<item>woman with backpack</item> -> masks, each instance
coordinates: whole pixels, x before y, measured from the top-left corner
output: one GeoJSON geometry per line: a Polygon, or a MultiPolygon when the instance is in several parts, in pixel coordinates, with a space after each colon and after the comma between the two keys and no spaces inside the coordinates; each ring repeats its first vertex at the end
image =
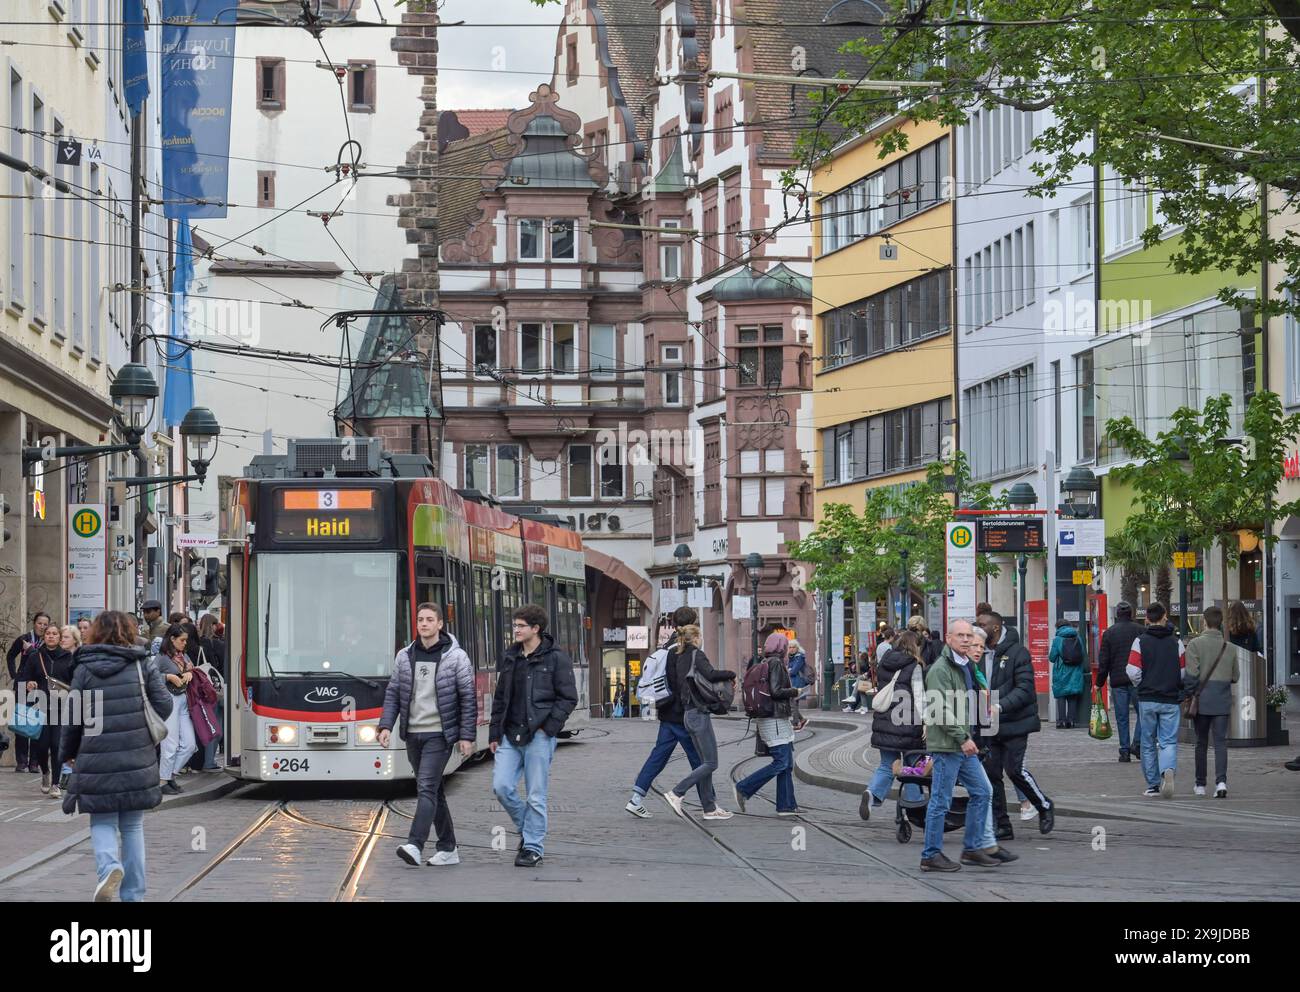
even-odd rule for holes
{"type": "Polygon", "coordinates": [[[1066,619],[1057,620],[1057,629],[1049,653],[1049,660],[1052,666],[1052,693],[1057,705],[1056,729],[1071,729],[1075,726],[1074,718],[1084,687],[1083,645],[1077,629],[1066,619]]]}
{"type": "MultiPolygon", "coordinates": [[[[912,628],[894,637],[891,649],[878,664],[878,678],[882,687],[893,684],[889,705],[885,710],[874,712],[870,744],[878,750],[878,766],[861,799],[859,813],[863,820],[869,819],[870,809],[882,805],[894,782],[893,764],[905,754],[924,750],[924,738],[921,701],[914,696],[916,692],[924,693],[924,647],[921,636],[912,628]]],[[[906,798],[910,800],[920,797],[919,786],[910,785],[906,798]]]]}
{"type": "Polygon", "coordinates": [[[775,631],[766,639],[761,664],[766,666],[766,682],[771,701],[772,714],[757,717],[758,738],[774,761],[732,786],[737,808],[743,813],[746,801],[771,779],[777,779],[777,815],[792,816],[800,814],[795,798],[793,782],[793,748],[795,728],[792,722],[793,702],[800,691],[793,686],[787,667],[786,657],[791,645],[784,634],[775,631]]]}
{"type": "Polygon", "coordinates": [[[701,763],[663,797],[678,816],[686,816],[682,804],[685,795],[690,788],[697,787],[711,800],[704,803],[703,818],[709,820],[728,820],[734,814],[717,806],[711,777],[718,766],[717,744],[711,722],[711,712],[725,713],[726,707],[713,692],[712,685],[735,680],[735,672],[715,670],[699,646],[701,634],[698,624],[688,624],[678,628],[678,638],[675,651],[670,655],[669,664],[675,666],[678,686],[682,687],[683,721],[701,763]]]}

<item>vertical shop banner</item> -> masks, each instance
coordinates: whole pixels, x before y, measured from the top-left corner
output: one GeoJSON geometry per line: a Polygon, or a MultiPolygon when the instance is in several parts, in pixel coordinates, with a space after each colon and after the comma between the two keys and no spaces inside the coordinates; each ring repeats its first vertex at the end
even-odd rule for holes
{"type": "Polygon", "coordinates": [[[163,0],[162,67],[162,134],[164,184],[168,196],[164,214],[169,218],[225,218],[229,173],[230,124],[235,46],[234,5],[228,0],[163,0]],[[188,199],[213,201],[206,204],[179,202],[188,199]]]}
{"type": "Polygon", "coordinates": [[[68,579],[66,614],[69,622],[74,623],[82,617],[92,617],[106,609],[107,557],[107,535],[105,525],[105,505],[98,503],[77,503],[68,505],[67,552],[68,579]]]}
{"type": "Polygon", "coordinates": [[[949,522],[946,526],[946,568],[945,629],[954,619],[966,619],[974,622],[977,603],[976,590],[976,550],[973,524],[965,522],[949,522]]]}
{"type": "Polygon", "coordinates": [[[1027,632],[1026,643],[1032,659],[1036,694],[1051,694],[1051,672],[1048,657],[1050,643],[1047,604],[1047,600],[1034,600],[1025,602],[1027,632]]]}
{"type": "Polygon", "coordinates": [[[131,116],[140,113],[150,92],[143,0],[123,0],[123,64],[122,69],[123,91],[131,116]]]}

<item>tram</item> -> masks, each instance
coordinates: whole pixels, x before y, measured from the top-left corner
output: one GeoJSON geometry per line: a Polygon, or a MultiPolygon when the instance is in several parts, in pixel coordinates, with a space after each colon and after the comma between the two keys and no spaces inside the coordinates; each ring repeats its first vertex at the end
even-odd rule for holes
{"type": "MultiPolygon", "coordinates": [[[[228,512],[235,543],[229,556],[231,686],[227,720],[232,775],[255,781],[383,781],[413,776],[396,728],[389,749],[380,747],[377,727],[396,650],[414,637],[416,608],[420,602],[438,602],[447,625],[475,664],[479,708],[477,752],[485,751],[497,660],[511,641],[511,611],[527,602],[543,607],[551,618],[547,630],[573,659],[579,700],[566,732],[585,721],[588,713],[585,564],[581,539],[574,531],[463,497],[443,480],[431,478],[424,457],[384,454],[377,438],[290,441],[288,456],[258,456],[232,488],[228,512]]],[[[464,761],[455,749],[448,770],[464,761]]]]}

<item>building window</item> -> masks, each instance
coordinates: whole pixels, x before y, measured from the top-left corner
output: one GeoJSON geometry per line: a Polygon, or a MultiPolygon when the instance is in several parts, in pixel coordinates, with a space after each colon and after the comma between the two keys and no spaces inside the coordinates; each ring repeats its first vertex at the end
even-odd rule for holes
{"type": "Polygon", "coordinates": [[[487,371],[496,369],[499,362],[497,346],[497,331],[491,324],[475,324],[473,330],[473,371],[479,374],[483,374],[487,371]]]}
{"type": "MultiPolygon", "coordinates": [[[[1300,323],[1293,313],[1285,313],[1283,320],[1285,357],[1287,372],[1286,402],[1289,407],[1300,405],[1300,323]]],[[[1295,306],[1296,297],[1294,291],[1289,288],[1285,291],[1285,298],[1289,306],[1295,306]]]]}
{"type": "Polygon", "coordinates": [[[614,325],[606,324],[591,324],[589,328],[589,371],[592,378],[610,379],[614,378],[617,366],[616,343],[616,334],[614,325]]]}
{"type": "MultiPolygon", "coordinates": [[[[824,369],[830,369],[854,359],[873,357],[950,331],[950,274],[947,270],[928,274],[840,308],[824,312],[820,317],[823,336],[824,369]]],[[[966,260],[968,292],[972,294],[971,307],[975,311],[982,295],[982,268],[977,255],[966,260]]]]}
{"type": "Polygon", "coordinates": [[[1086,352],[1076,356],[1076,394],[1078,398],[1079,448],[1079,459],[1083,462],[1091,462],[1096,460],[1096,426],[1093,369],[1093,352],[1086,352]]]}
{"type": "MultiPolygon", "coordinates": [[[[44,323],[46,318],[45,281],[45,259],[47,246],[45,217],[47,200],[38,195],[32,202],[32,313],[37,321],[44,323]]],[[[44,105],[40,98],[32,95],[32,130],[38,133],[33,136],[30,164],[37,169],[44,171],[44,138],[38,135],[45,129],[44,105]]],[[[42,192],[38,185],[36,193],[42,192]]]]}
{"type": "Polygon", "coordinates": [[[945,427],[951,421],[951,399],[944,398],[828,428],[822,431],[823,485],[834,485],[922,467],[939,459],[945,427]]]}
{"type": "Polygon", "coordinates": [[[1034,257],[1035,245],[1032,221],[966,259],[965,264],[973,270],[973,278],[966,279],[967,285],[973,285],[974,298],[971,302],[972,324],[977,327],[1002,318],[1034,302],[1036,291],[1034,257]]]}
{"type": "MultiPolygon", "coordinates": [[[[90,288],[87,323],[89,339],[89,353],[92,360],[98,361],[102,356],[100,326],[100,257],[102,250],[101,242],[100,210],[95,208],[87,211],[88,266],[88,284],[90,288]]],[[[95,196],[101,196],[99,167],[92,164],[90,168],[89,188],[95,196]]]]}
{"type": "Polygon", "coordinates": [[[786,480],[783,474],[785,470],[785,453],[783,449],[753,449],[739,451],[740,483],[740,516],[780,516],[784,514],[786,480]]]}
{"type": "Polygon", "coordinates": [[[821,254],[826,254],[856,242],[949,199],[950,191],[939,178],[948,175],[949,137],[945,137],[901,158],[851,185],[818,201],[818,225],[821,254]]]}
{"type": "Polygon", "coordinates": [[[540,372],[542,367],[542,359],[544,343],[543,325],[539,323],[521,323],[520,327],[521,331],[520,340],[521,370],[525,372],[540,372]]]}
{"type": "Polygon", "coordinates": [[[673,478],[673,522],[674,538],[679,539],[692,536],[694,532],[695,516],[693,504],[693,477],[678,475],[673,478]]]}
{"type": "Polygon", "coordinates": [[[1093,203],[1090,194],[1073,202],[1070,211],[1071,221],[1073,229],[1070,244],[1072,249],[1070,263],[1067,273],[1073,278],[1092,270],[1094,257],[1093,246],[1093,203]]]}
{"type": "Polygon", "coordinates": [[[540,219],[526,218],[520,220],[518,224],[519,232],[519,259],[524,260],[543,260],[543,247],[542,232],[544,221],[540,219]]]}
{"type": "Polygon", "coordinates": [[[656,467],[653,484],[654,504],[652,512],[654,540],[657,545],[667,543],[671,540],[672,530],[672,509],[673,484],[671,473],[661,467],[656,467]]]}
{"type": "Polygon", "coordinates": [[[570,86],[577,83],[579,74],[578,65],[577,36],[571,36],[566,39],[566,81],[570,86]]]}
{"type": "Polygon", "coordinates": [[[622,449],[617,445],[604,445],[600,450],[600,498],[623,498],[625,491],[625,469],[622,449]]]}
{"type": "MultiPolygon", "coordinates": [[[[666,281],[676,280],[682,278],[681,256],[682,246],[675,235],[660,234],[660,250],[661,278],[666,281]]],[[[662,219],[659,226],[666,228],[680,228],[682,222],[678,219],[662,219]]]]}
{"type": "Polygon", "coordinates": [[[568,449],[568,482],[570,499],[591,499],[593,495],[593,483],[592,444],[569,444],[568,449]]]}
{"type": "Polygon", "coordinates": [[[706,316],[703,321],[702,331],[705,373],[704,371],[704,398],[705,402],[717,399],[721,394],[720,359],[723,357],[718,345],[717,315],[706,316]]]}
{"type": "Polygon", "coordinates": [[[373,113],[376,108],[376,69],[374,61],[354,61],[350,60],[348,64],[348,108],[349,112],[373,113]]]}
{"type": "Polygon", "coordinates": [[[285,63],[283,59],[258,57],[256,61],[256,92],[258,109],[276,111],[286,109],[286,88],[285,63]]]}
{"type": "Polygon", "coordinates": [[[725,253],[724,264],[737,260],[741,254],[740,237],[742,218],[740,183],[740,173],[738,172],[723,180],[724,192],[725,227],[725,253]]]}
{"type": "Polygon", "coordinates": [[[484,493],[491,493],[489,446],[480,444],[465,445],[464,452],[464,488],[478,491],[484,493]]]}
{"type": "Polygon", "coordinates": [[[551,220],[549,229],[551,254],[552,260],[573,260],[575,256],[575,225],[572,219],[551,220]]]}
{"type": "Polygon", "coordinates": [[[663,405],[668,406],[680,406],[683,402],[682,376],[683,348],[678,345],[665,345],[660,349],[663,366],[680,366],[675,369],[671,369],[662,373],[663,405]]]}
{"type": "Polygon", "coordinates": [[[577,342],[576,333],[576,325],[572,323],[554,323],[552,327],[552,372],[557,373],[572,373],[576,371],[577,342]]]}
{"type": "MultiPolygon", "coordinates": [[[[51,283],[52,295],[51,321],[55,334],[66,337],[67,332],[66,314],[67,298],[66,264],[68,243],[66,239],[66,213],[69,199],[61,194],[55,193],[50,202],[52,217],[52,233],[50,248],[52,259],[51,283]]],[[[57,142],[63,138],[64,128],[62,123],[57,117],[51,122],[56,150],[57,142]]]]}
{"type": "Polygon", "coordinates": [[[723,523],[722,506],[721,469],[722,462],[720,429],[716,424],[705,427],[703,443],[704,465],[704,515],[703,522],[707,526],[723,523]]]}
{"type": "Polygon", "coordinates": [[[522,497],[520,468],[521,458],[521,448],[517,443],[496,446],[496,467],[497,483],[495,491],[496,496],[503,499],[518,498],[522,497]]]}
{"type": "MultiPolygon", "coordinates": [[[[25,220],[24,175],[15,169],[6,169],[9,179],[8,229],[9,233],[8,256],[8,303],[20,309],[25,285],[24,261],[25,243],[25,220]]],[[[22,76],[10,69],[9,79],[10,149],[15,158],[22,160],[25,155],[23,146],[24,106],[22,76]]]]}
{"type": "Polygon", "coordinates": [[[734,130],[733,87],[728,87],[715,95],[714,100],[713,144],[715,153],[731,147],[733,143],[734,130]]]}
{"type": "Polygon", "coordinates": [[[1147,226],[1147,191],[1143,185],[1112,175],[1107,185],[1108,193],[1104,218],[1106,239],[1106,252],[1111,253],[1137,244],[1147,226]]]}
{"type": "Polygon", "coordinates": [[[967,389],[964,394],[966,406],[966,446],[970,456],[972,475],[977,478],[994,478],[1025,470],[1032,465],[1036,454],[1034,437],[1036,420],[1033,401],[1034,366],[1028,365],[967,389]]]}
{"type": "Polygon", "coordinates": [[[275,171],[263,171],[257,172],[257,202],[259,208],[275,208],[275,183],[276,175],[275,171]]]}
{"type": "Polygon", "coordinates": [[[702,197],[702,228],[701,232],[702,256],[702,273],[712,272],[722,264],[718,251],[718,188],[716,184],[703,191],[702,197]]]}
{"type": "Polygon", "coordinates": [[[1053,429],[1055,467],[1060,468],[1062,455],[1063,426],[1062,419],[1062,384],[1061,361],[1056,361],[1051,364],[1052,373],[1054,400],[1053,429]]]}

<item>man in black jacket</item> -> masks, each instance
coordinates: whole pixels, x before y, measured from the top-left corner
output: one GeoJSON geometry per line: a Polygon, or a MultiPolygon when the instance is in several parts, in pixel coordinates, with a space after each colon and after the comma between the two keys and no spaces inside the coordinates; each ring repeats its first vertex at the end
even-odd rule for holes
{"type": "Polygon", "coordinates": [[[1141,711],[1137,693],[1126,672],[1129,654],[1133,644],[1144,632],[1145,628],[1133,620],[1133,607],[1127,602],[1121,601],[1115,607],[1115,623],[1103,633],[1100,641],[1098,665],[1095,677],[1096,688],[1100,690],[1109,678],[1114,705],[1115,721],[1119,736],[1119,761],[1127,763],[1134,757],[1140,757],[1140,749],[1137,742],[1131,740],[1129,717],[1130,706],[1135,711],[1140,735],[1141,711]]]}
{"type": "Polygon", "coordinates": [[[1179,703],[1182,698],[1185,655],[1183,642],[1165,620],[1166,610],[1161,603],[1151,603],[1147,608],[1148,627],[1131,645],[1125,672],[1137,690],[1141,705],[1142,765],[1147,784],[1145,796],[1172,799],[1174,795],[1178,730],[1181,719],[1179,703]]]}
{"type": "Polygon", "coordinates": [[[546,831],[549,773],[559,733],[578,702],[572,661],[545,631],[549,618],[542,608],[529,604],[513,612],[513,644],[498,662],[488,744],[495,757],[493,791],[523,836],[514,864],[530,868],[541,862],[546,831]],[[521,800],[517,788],[521,770],[524,777],[527,802],[521,800]]]}
{"type": "Polygon", "coordinates": [[[1054,807],[1025,765],[1025,753],[1029,734],[1039,731],[1038,703],[1031,654],[1017,638],[1003,637],[1004,623],[1000,614],[990,611],[979,617],[980,625],[987,635],[987,648],[981,661],[990,690],[990,713],[996,715],[995,732],[982,737],[988,743],[988,755],[983,764],[993,787],[993,811],[997,840],[1013,839],[1013,830],[1007,811],[1002,775],[1004,769],[1013,783],[1038,811],[1040,833],[1047,834],[1054,828],[1054,807]]]}
{"type": "MultiPolygon", "coordinates": [[[[13,641],[6,654],[6,666],[11,679],[16,684],[25,651],[36,650],[42,642],[44,632],[50,621],[49,615],[43,611],[39,611],[32,617],[33,628],[31,632],[22,634],[13,641]]],[[[20,734],[15,734],[15,772],[29,771],[38,772],[40,767],[32,758],[35,752],[30,739],[20,734]]]]}

